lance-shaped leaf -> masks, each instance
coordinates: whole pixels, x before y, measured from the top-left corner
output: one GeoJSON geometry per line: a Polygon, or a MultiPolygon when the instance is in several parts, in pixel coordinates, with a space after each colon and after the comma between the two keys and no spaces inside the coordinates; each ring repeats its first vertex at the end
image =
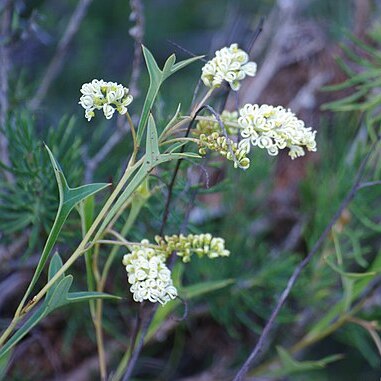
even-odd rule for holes
{"type": "Polygon", "coordinates": [[[151,165],[155,163],[158,159],[160,155],[159,148],[157,131],[154,119],[152,115],[153,114],[150,114],[148,122],[147,132],[146,147],[146,160],[148,165],[151,165]]]}
{"type": "MultiPolygon", "coordinates": [[[[38,323],[50,313],[60,307],[71,303],[85,301],[97,298],[118,300],[121,298],[114,295],[98,292],[69,292],[74,278],[70,275],[65,276],[63,273],[58,281],[49,289],[43,302],[38,308],[24,323],[0,350],[0,359],[3,359],[16,344],[29,333],[31,329],[35,327],[38,323]]],[[[50,263],[48,274],[49,280],[57,273],[62,266],[62,261],[58,253],[55,253],[50,263]]]]}
{"type": "MultiPolygon", "coordinates": [[[[179,289],[179,294],[183,296],[186,300],[190,300],[227,287],[235,283],[235,279],[223,279],[225,280],[209,281],[200,283],[179,289]]],[[[148,342],[157,332],[163,324],[167,319],[171,312],[173,312],[181,303],[180,299],[176,299],[163,306],[160,306],[156,312],[145,339],[145,342],[148,342]]]]}
{"type": "Polygon", "coordinates": [[[330,363],[343,359],[344,356],[340,354],[335,354],[316,361],[295,361],[292,357],[283,347],[277,346],[277,350],[279,358],[281,363],[281,367],[267,374],[273,377],[280,377],[298,373],[304,373],[310,371],[322,369],[326,367],[330,363]]]}
{"type": "Polygon", "coordinates": [[[179,70],[185,67],[191,63],[203,57],[201,56],[193,57],[189,59],[176,63],[176,58],[174,54],[168,58],[164,65],[163,70],[160,69],[151,52],[144,46],[142,46],[143,53],[148,71],[150,80],[149,88],[146,96],[137,131],[137,135],[138,143],[140,143],[142,139],[145,128],[146,128],[150,113],[160,88],[162,84],[166,79],[179,70]]]}
{"type": "Polygon", "coordinates": [[[38,264],[33,277],[25,294],[22,303],[23,304],[26,300],[40,276],[47,261],[49,255],[68,216],[74,207],[81,201],[105,188],[111,184],[97,183],[84,185],[77,188],[70,188],[67,183],[65,176],[59,164],[48,147],[45,144],[45,148],[47,149],[57,182],[59,194],[59,204],[55,220],[44,247],[38,264]]]}

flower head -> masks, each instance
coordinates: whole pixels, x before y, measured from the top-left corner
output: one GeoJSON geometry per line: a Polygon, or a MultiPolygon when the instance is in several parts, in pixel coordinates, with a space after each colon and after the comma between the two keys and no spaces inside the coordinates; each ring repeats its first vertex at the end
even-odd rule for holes
{"type": "Polygon", "coordinates": [[[81,90],[82,95],[80,99],[79,103],[85,110],[85,118],[89,121],[95,116],[94,109],[103,110],[106,119],[111,119],[115,111],[122,115],[127,112],[127,106],[132,102],[133,98],[131,94],[129,94],[129,89],[121,85],[114,82],[107,82],[95,79],[92,82],[83,84],[81,90]]]}
{"type": "Polygon", "coordinates": [[[306,128],[303,121],[298,119],[295,114],[281,106],[276,107],[269,105],[256,105],[247,104],[239,110],[240,116],[238,119],[238,123],[241,128],[241,133],[242,139],[239,144],[239,148],[248,153],[250,151],[251,145],[266,149],[270,155],[277,155],[280,149],[289,148],[289,156],[294,159],[305,154],[304,147],[309,151],[316,151],[317,148],[315,139],[316,131],[312,131],[311,127],[306,128]]]}
{"type": "Polygon", "coordinates": [[[240,87],[240,82],[247,76],[255,76],[257,68],[256,62],[249,62],[249,58],[248,54],[239,48],[237,44],[231,44],[230,47],[225,47],[215,53],[215,57],[206,63],[202,69],[202,73],[201,78],[204,84],[209,87],[220,87],[223,81],[227,81],[229,84],[232,90],[237,91],[240,87]]]}
{"type": "Polygon", "coordinates": [[[123,256],[123,264],[126,268],[128,276],[128,281],[131,285],[130,290],[133,294],[133,299],[137,302],[142,302],[146,300],[153,302],[157,302],[164,304],[177,297],[177,291],[173,284],[171,277],[171,273],[165,263],[165,256],[154,249],[146,246],[150,243],[146,240],[142,240],[140,245],[133,245],[131,253],[123,256]]]}
{"type": "Polygon", "coordinates": [[[165,237],[156,236],[155,239],[164,253],[168,256],[174,251],[178,256],[182,257],[183,262],[189,262],[192,254],[196,254],[200,257],[207,256],[210,258],[216,258],[222,256],[230,256],[230,251],[225,249],[225,242],[223,238],[215,237],[208,233],[196,235],[190,234],[186,236],[179,234],[181,235],[163,236],[165,237]]]}

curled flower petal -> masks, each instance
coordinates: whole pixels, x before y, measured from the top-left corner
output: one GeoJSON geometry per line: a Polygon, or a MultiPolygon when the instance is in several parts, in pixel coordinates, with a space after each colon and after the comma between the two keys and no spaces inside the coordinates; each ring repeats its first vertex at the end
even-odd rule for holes
{"type": "Polygon", "coordinates": [[[277,155],[280,149],[289,148],[289,156],[293,159],[305,155],[304,147],[310,151],[316,151],[317,148],[315,139],[316,131],[312,131],[311,127],[306,128],[303,121],[298,119],[295,114],[281,106],[276,107],[269,105],[256,105],[247,104],[239,110],[240,116],[238,119],[238,123],[241,128],[240,132],[243,139],[240,142],[238,147],[246,152],[250,151],[251,146],[257,146],[260,148],[266,149],[269,154],[273,156],[277,155]]]}
{"type": "Polygon", "coordinates": [[[132,102],[133,98],[129,93],[129,89],[121,85],[114,82],[107,82],[95,79],[92,82],[83,84],[81,90],[82,95],[80,99],[79,103],[85,110],[85,118],[90,121],[95,115],[94,110],[103,110],[106,119],[111,119],[116,110],[121,116],[127,112],[127,106],[132,102]]]}

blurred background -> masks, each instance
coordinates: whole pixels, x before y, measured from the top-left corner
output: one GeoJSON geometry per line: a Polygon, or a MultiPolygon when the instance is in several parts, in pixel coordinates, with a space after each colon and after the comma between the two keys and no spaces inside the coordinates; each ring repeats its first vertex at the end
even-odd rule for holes
{"type": "MultiPolygon", "coordinates": [[[[201,188],[190,181],[204,172],[187,162],[176,185],[166,234],[178,233],[179,226],[187,232],[209,232],[224,238],[232,256],[211,262],[196,259],[185,268],[175,267],[178,285],[189,296],[187,317],[179,322],[185,307],[179,304],[153,333],[135,367],[134,380],[162,380],[203,381],[230,380],[250,352],[296,264],[306,256],[350,188],[360,162],[379,133],[381,95],[381,3],[376,0],[268,0],[246,1],[218,0],[94,1],[0,0],[0,144],[0,328],[6,327],[28,284],[55,215],[57,201],[55,179],[41,142],[46,142],[57,156],[72,186],[79,186],[86,181],[117,182],[132,149],[131,138],[121,120],[107,121],[97,117],[88,124],[78,103],[82,84],[96,78],[128,85],[135,99],[129,109],[135,122],[138,118],[149,82],[139,44],[148,46],[161,67],[170,54],[175,53],[178,60],[201,54],[211,60],[215,51],[236,41],[258,65],[257,76],[246,80],[237,95],[221,89],[211,103],[219,112],[226,99],[226,108],[233,111],[246,103],[266,103],[288,107],[317,131],[318,151],[293,161],[285,153],[273,158],[260,150],[254,152],[250,169],[241,173],[213,157],[203,163],[209,176],[201,175],[201,188]]],[[[341,216],[324,245],[296,285],[266,345],[266,351],[247,379],[260,380],[378,380],[381,374],[379,324],[381,313],[381,237],[380,185],[364,188],[341,216]]],[[[31,332],[14,351],[4,380],[98,380],[96,344],[88,306],[75,304],[53,313],[31,332]]],[[[126,348],[138,308],[129,294],[125,271],[117,260],[105,291],[125,297],[121,303],[104,303],[105,343],[109,370],[115,369],[126,348]]],[[[153,111],[160,130],[171,118],[180,102],[183,115],[189,110],[204,62],[197,62],[165,81],[153,111]]],[[[160,188],[143,210],[129,236],[129,241],[151,240],[159,231],[167,190],[160,188]]],[[[58,251],[68,254],[80,240],[79,216],[73,213],[64,229],[58,251]]],[[[364,175],[367,181],[379,181],[381,172],[380,147],[378,143],[364,175]]],[[[79,260],[72,269],[77,290],[85,289],[84,263],[79,260]]],[[[150,180],[152,187],[169,181],[174,166],[169,166],[150,180]]]]}

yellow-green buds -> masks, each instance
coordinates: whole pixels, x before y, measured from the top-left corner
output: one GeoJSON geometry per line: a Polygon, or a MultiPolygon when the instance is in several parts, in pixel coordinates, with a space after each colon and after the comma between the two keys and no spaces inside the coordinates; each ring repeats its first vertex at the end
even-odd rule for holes
{"type": "Polygon", "coordinates": [[[92,82],[83,84],[81,90],[82,95],[80,99],[79,103],[85,110],[85,117],[89,122],[95,115],[94,110],[102,110],[106,119],[111,119],[115,111],[122,115],[127,112],[127,106],[132,102],[133,98],[131,94],[129,94],[129,89],[121,85],[114,82],[107,82],[95,79],[92,82]]]}
{"type": "Polygon", "coordinates": [[[215,258],[223,256],[229,256],[230,252],[225,249],[225,243],[224,239],[215,237],[208,233],[196,235],[190,234],[186,236],[179,234],[181,235],[163,236],[165,237],[156,236],[155,239],[159,246],[161,251],[163,251],[168,257],[174,251],[178,256],[182,257],[183,262],[189,262],[192,254],[196,254],[200,257],[206,256],[210,258],[215,258]]]}
{"type": "Polygon", "coordinates": [[[204,84],[209,87],[220,87],[223,81],[228,82],[232,90],[236,91],[240,88],[241,82],[246,76],[255,76],[257,68],[257,64],[254,62],[249,62],[249,58],[248,54],[239,48],[237,44],[233,44],[229,47],[225,47],[215,53],[215,56],[212,60],[208,61],[202,69],[202,73],[201,78],[204,84]]]}
{"type": "MultiPolygon", "coordinates": [[[[232,135],[237,134],[238,130],[237,123],[238,125],[238,112],[236,111],[232,112],[225,110],[221,113],[220,118],[227,133],[232,135]]],[[[196,128],[196,132],[202,133],[208,135],[214,132],[223,132],[219,124],[214,115],[212,117],[213,120],[208,120],[202,119],[197,122],[196,128]]]]}
{"type": "Polygon", "coordinates": [[[150,243],[146,240],[142,240],[140,245],[134,245],[130,253],[123,256],[123,264],[126,268],[128,276],[128,281],[131,285],[130,290],[133,294],[133,299],[137,302],[142,302],[145,300],[152,302],[158,302],[164,305],[169,301],[177,297],[177,291],[173,284],[171,277],[171,273],[165,263],[165,257],[162,252],[158,252],[154,249],[146,246],[150,243]]]}
{"type": "Polygon", "coordinates": [[[240,116],[238,119],[238,123],[241,128],[241,133],[242,139],[239,144],[239,148],[247,153],[250,151],[251,145],[266,149],[270,155],[277,155],[280,149],[289,148],[289,156],[294,159],[305,154],[303,147],[310,151],[316,151],[317,148],[315,139],[316,131],[312,131],[311,127],[305,127],[305,123],[297,118],[294,113],[280,106],[275,107],[270,105],[247,104],[239,110],[240,116]]]}
{"type": "Polygon", "coordinates": [[[245,155],[247,155],[246,151],[238,147],[237,143],[234,142],[230,139],[226,139],[226,136],[221,136],[218,132],[214,132],[209,135],[201,134],[199,138],[199,151],[200,155],[205,155],[208,149],[217,152],[222,156],[226,158],[231,161],[234,161],[234,166],[236,169],[239,165],[243,169],[247,169],[250,165],[250,159],[245,155]]]}

